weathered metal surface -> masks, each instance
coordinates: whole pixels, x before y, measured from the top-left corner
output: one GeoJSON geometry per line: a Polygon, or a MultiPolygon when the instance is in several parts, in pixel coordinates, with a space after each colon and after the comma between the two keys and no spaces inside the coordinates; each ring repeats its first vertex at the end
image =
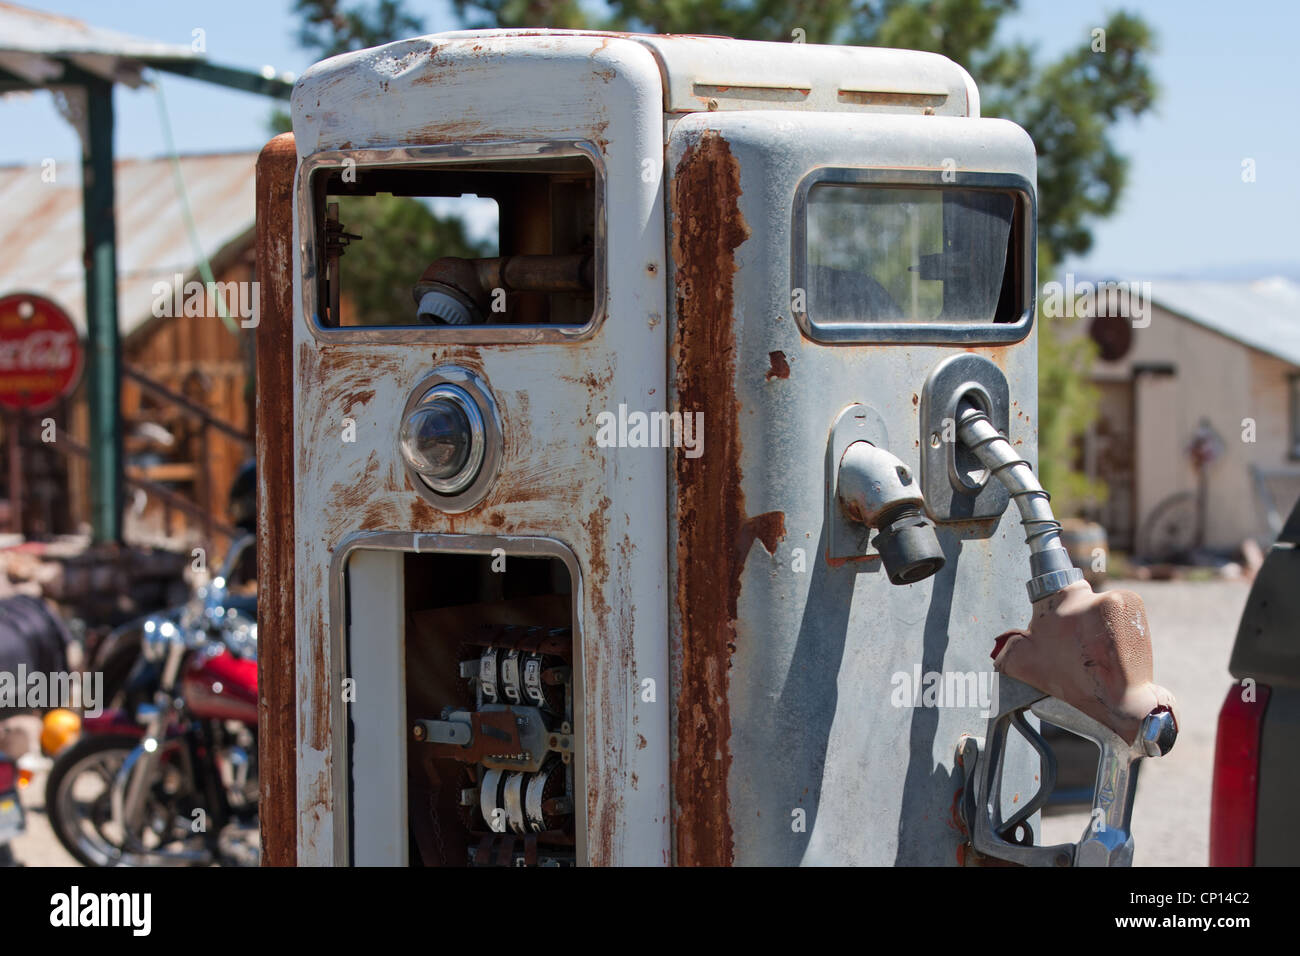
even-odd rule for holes
{"type": "MultiPolygon", "coordinates": [[[[938,575],[910,586],[890,586],[876,559],[830,562],[823,519],[827,436],[838,412],[857,401],[880,410],[894,453],[914,469],[920,463],[919,395],[931,368],[962,346],[819,344],[803,335],[791,314],[791,213],[798,182],[816,165],[943,169],[951,158],[960,185],[963,170],[1004,171],[1035,178],[1032,144],[997,121],[801,113],[693,113],[674,125],[667,158],[675,177],[672,228],[691,236],[692,218],[720,216],[745,223],[749,233],[701,289],[688,280],[707,266],[674,255],[674,406],[707,411],[712,533],[692,538],[692,466],[679,463],[671,510],[679,524],[674,608],[681,647],[673,646],[682,683],[678,698],[677,862],[732,859],[736,864],[865,863],[954,864],[965,837],[952,813],[961,775],[953,756],[960,736],[985,726],[979,706],[912,706],[897,695],[928,673],[992,676],[989,650],[1003,628],[1021,626],[1029,611],[1022,587],[1027,559],[1016,515],[938,529],[946,563],[938,575]],[[704,156],[727,155],[714,183],[688,207],[679,197],[704,156]],[[784,536],[769,543],[739,533],[745,515],[781,513],[784,536]],[[725,775],[725,796],[688,759],[725,775]],[[770,375],[779,352],[788,375],[770,375]],[[682,554],[683,539],[704,550],[682,554]]],[[[1036,366],[1032,336],[1019,344],[967,347],[995,362],[1007,377],[1023,414],[1012,421],[1012,439],[1032,459],[1036,366]]],[[[1033,756],[1026,746],[1007,762],[1008,802],[1035,789],[1033,756]]],[[[700,258],[717,257],[727,228],[719,218],[700,258]]]]}
{"type": "Polygon", "coordinates": [[[294,865],[297,845],[294,559],[295,546],[293,433],[293,276],[296,271],[292,240],[293,182],[297,159],[292,133],[273,138],[263,150],[257,164],[257,258],[259,270],[260,322],[257,331],[257,379],[256,428],[258,493],[259,643],[259,717],[260,817],[263,864],[294,865]]]}
{"type": "Polygon", "coordinates": [[[665,112],[684,113],[706,110],[791,110],[921,114],[927,109],[938,115],[979,115],[978,97],[970,77],[963,68],[941,55],[912,51],[842,45],[813,45],[778,42],[759,43],[719,37],[651,36],[640,38],[659,58],[665,78],[665,112]]]}
{"type": "MultiPolygon", "coordinates": [[[[890,587],[875,560],[829,561],[823,521],[827,432],[839,411],[858,401],[880,409],[894,454],[915,468],[920,458],[919,395],[930,369],[965,346],[999,365],[1020,400],[1011,438],[1034,457],[1034,339],[998,344],[820,344],[803,335],[791,312],[791,217],[797,185],[817,165],[943,170],[1010,172],[1034,181],[1033,145],[1005,123],[923,115],[922,99],[942,95],[915,82],[922,61],[940,70],[951,111],[977,116],[977,94],[962,70],[944,62],[896,54],[895,85],[872,79],[881,51],[859,50],[862,84],[850,86],[819,66],[824,47],[788,54],[809,71],[807,90],[835,91],[835,113],[773,111],[774,96],[728,95],[745,77],[705,75],[711,41],[740,56],[731,41],[532,32],[432,36],[342,56],[312,68],[294,94],[299,160],[307,164],[381,150],[536,150],[536,144],[589,143],[612,197],[605,207],[605,264],[595,278],[602,319],[568,340],[503,340],[498,330],[469,341],[438,330],[319,330],[312,321],[314,261],[299,263],[294,317],[298,862],[328,863],[348,860],[348,725],[338,683],[348,673],[343,646],[364,654],[367,641],[401,639],[357,629],[344,641],[338,556],[376,532],[429,534],[432,542],[555,539],[573,552],[579,570],[575,600],[582,648],[585,863],[955,863],[964,838],[954,812],[961,774],[953,759],[960,735],[983,727],[979,709],[897,705],[895,676],[934,671],[991,675],[991,638],[1024,620],[1022,539],[1015,517],[943,526],[944,570],[919,584],[890,587]],[[501,474],[483,501],[460,514],[446,515],[412,489],[395,445],[402,407],[432,369],[459,364],[487,382],[501,415],[501,474]],[[679,449],[598,447],[596,416],[623,406],[703,415],[708,443],[696,458],[679,449]],[[717,111],[665,116],[666,87],[727,100],[717,111]],[[671,215],[671,262],[665,262],[665,206],[671,215]],[[665,120],[672,136],[663,165],[665,120]],[[911,117],[869,113],[901,108],[911,117]]],[[[1008,801],[1033,788],[1029,754],[1008,761],[1008,801]]],[[[295,248],[311,248],[307,209],[295,210],[295,248]]],[[[750,86],[775,87],[777,73],[750,86]]]]}
{"type": "Polygon", "coordinates": [[[676,504],[674,582],[676,628],[681,638],[674,655],[675,721],[674,803],[675,862],[690,865],[726,865],[732,861],[732,827],[727,799],[731,723],[728,705],[728,675],[734,642],[740,574],[755,533],[741,534],[746,524],[739,466],[740,432],[734,384],[736,364],[733,288],[736,250],[750,235],[739,209],[740,173],[726,140],[708,130],[685,148],[673,174],[670,192],[674,302],[675,407],[684,413],[703,413],[708,435],[707,452],[695,460],[679,454],[674,461],[676,504]]]}
{"type": "Polygon", "coordinates": [[[563,31],[528,29],[506,30],[462,30],[439,34],[439,38],[472,40],[576,35],[623,39],[643,44],[653,52],[664,80],[663,110],[670,115],[709,110],[770,109],[978,116],[980,109],[978,89],[966,69],[941,55],[915,51],[860,46],[745,41],[715,36],[676,35],[668,36],[617,32],[563,31]]]}
{"type": "MultiPolygon", "coordinates": [[[[662,154],[662,93],[658,69],[647,49],[629,41],[585,35],[523,39],[415,39],[326,61],[305,74],[294,95],[294,114],[300,160],[320,152],[465,143],[592,142],[618,191],[606,211],[605,321],[582,341],[538,344],[447,344],[437,328],[346,342],[314,333],[305,310],[301,269],[295,292],[295,375],[298,704],[298,861],[304,865],[346,861],[346,720],[338,685],[346,670],[330,639],[342,625],[327,605],[331,557],[340,542],[363,530],[555,538],[570,547],[580,563],[580,628],[590,636],[584,652],[587,862],[604,864],[668,862],[669,735],[667,601],[661,574],[636,570],[666,567],[666,452],[659,448],[598,448],[596,415],[625,405],[662,410],[667,394],[664,363],[645,359],[666,352],[662,177],[643,178],[643,159],[662,154]],[[409,391],[440,365],[461,365],[487,381],[500,411],[504,443],[500,477],[482,502],[463,514],[438,512],[410,486],[395,441],[409,391]],[[355,426],[355,441],[341,440],[346,418],[355,426]]],[[[304,209],[295,213],[296,248],[303,248],[304,209]]]]}

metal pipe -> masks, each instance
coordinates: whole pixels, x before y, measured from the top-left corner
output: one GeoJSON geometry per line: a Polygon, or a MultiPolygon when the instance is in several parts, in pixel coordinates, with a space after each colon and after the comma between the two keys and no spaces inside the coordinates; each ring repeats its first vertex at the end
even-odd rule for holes
{"type": "Polygon", "coordinates": [[[90,410],[91,502],[94,539],[97,543],[121,540],[123,478],[120,418],[120,349],[117,310],[113,134],[113,83],[94,77],[84,77],[88,119],[82,159],[83,219],[88,358],[87,401],[90,410]]]}
{"type": "Polygon", "coordinates": [[[1054,516],[1050,503],[1050,495],[1041,485],[1028,462],[1020,458],[1007,438],[999,433],[984,410],[971,402],[965,400],[958,410],[958,437],[976,456],[989,473],[1005,486],[1020,512],[1030,551],[1031,576],[1027,584],[1030,600],[1036,602],[1084,578],[1082,572],[1074,567],[1061,540],[1061,524],[1054,516]]]}
{"type": "Polygon", "coordinates": [[[588,253],[567,255],[519,255],[473,260],[481,288],[487,292],[498,287],[510,291],[533,292],[590,292],[594,285],[594,257],[588,253]]]}
{"type": "Polygon", "coordinates": [[[482,259],[440,258],[429,265],[413,289],[419,321],[438,324],[464,325],[484,323],[489,313],[494,292],[576,293],[589,292],[594,288],[594,257],[584,253],[567,255],[517,255],[482,259]]]}

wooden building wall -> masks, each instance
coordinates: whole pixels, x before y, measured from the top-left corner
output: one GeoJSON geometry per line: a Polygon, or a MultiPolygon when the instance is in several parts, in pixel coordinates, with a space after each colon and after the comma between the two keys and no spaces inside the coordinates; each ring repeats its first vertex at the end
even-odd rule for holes
{"type": "MultiPolygon", "coordinates": [[[[233,334],[214,309],[202,315],[154,317],[125,337],[122,346],[124,367],[136,370],[171,391],[181,394],[250,438],[247,447],[211,427],[205,436],[197,420],[125,376],[122,387],[123,450],[130,472],[162,484],[211,511],[218,520],[228,522],[227,505],[229,488],[241,464],[251,457],[253,394],[252,373],[254,329],[240,327],[240,316],[232,316],[237,331],[233,334]],[[160,424],[176,439],[170,449],[149,440],[144,423],[160,424]]],[[[202,524],[148,495],[143,513],[135,509],[142,499],[127,485],[127,529],[154,535],[202,537],[202,524]]],[[[212,265],[217,282],[253,282],[256,278],[254,248],[251,233],[212,265]]],[[[69,524],[84,525],[89,515],[88,464],[76,457],[69,462],[67,482],[69,524]]],[[[68,417],[72,433],[84,443],[89,430],[83,383],[69,404],[68,417]]],[[[123,303],[122,308],[149,310],[151,303],[123,303]]]]}

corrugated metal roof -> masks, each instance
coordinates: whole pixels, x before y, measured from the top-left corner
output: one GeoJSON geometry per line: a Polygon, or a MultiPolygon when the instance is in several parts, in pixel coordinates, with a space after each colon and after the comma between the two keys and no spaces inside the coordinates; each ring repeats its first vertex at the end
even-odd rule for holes
{"type": "Polygon", "coordinates": [[[7,3],[0,3],[0,67],[38,85],[58,80],[63,73],[62,59],[70,60],[83,69],[109,79],[134,85],[140,83],[140,66],[154,62],[203,59],[189,47],[157,42],[90,25],[82,21],[57,14],[33,10],[7,3]]]}
{"type": "Polygon", "coordinates": [[[1281,276],[1250,281],[1231,282],[1184,280],[1154,280],[1151,286],[1151,297],[1156,305],[1250,347],[1300,367],[1300,284],[1281,276]]]}
{"type": "MultiPolygon", "coordinates": [[[[44,182],[41,165],[0,167],[0,284],[0,295],[21,290],[47,295],[65,308],[84,333],[85,306],[80,172],[75,163],[57,164],[54,183],[44,182]]],[[[198,262],[186,230],[170,159],[119,159],[116,164],[116,191],[119,330],[124,337],[152,318],[153,284],[162,281],[170,283],[177,272],[191,278],[198,262]]],[[[210,260],[233,242],[251,231],[255,218],[255,152],[181,156],[182,172],[201,247],[210,260]]]]}

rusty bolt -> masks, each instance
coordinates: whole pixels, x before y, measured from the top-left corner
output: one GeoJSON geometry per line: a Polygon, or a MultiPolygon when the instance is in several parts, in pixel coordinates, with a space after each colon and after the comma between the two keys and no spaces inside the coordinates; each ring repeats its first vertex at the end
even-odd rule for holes
{"type": "Polygon", "coordinates": [[[707,107],[709,111],[715,111],[719,109],[719,104],[717,98],[710,98],[707,103],[707,107]]]}

